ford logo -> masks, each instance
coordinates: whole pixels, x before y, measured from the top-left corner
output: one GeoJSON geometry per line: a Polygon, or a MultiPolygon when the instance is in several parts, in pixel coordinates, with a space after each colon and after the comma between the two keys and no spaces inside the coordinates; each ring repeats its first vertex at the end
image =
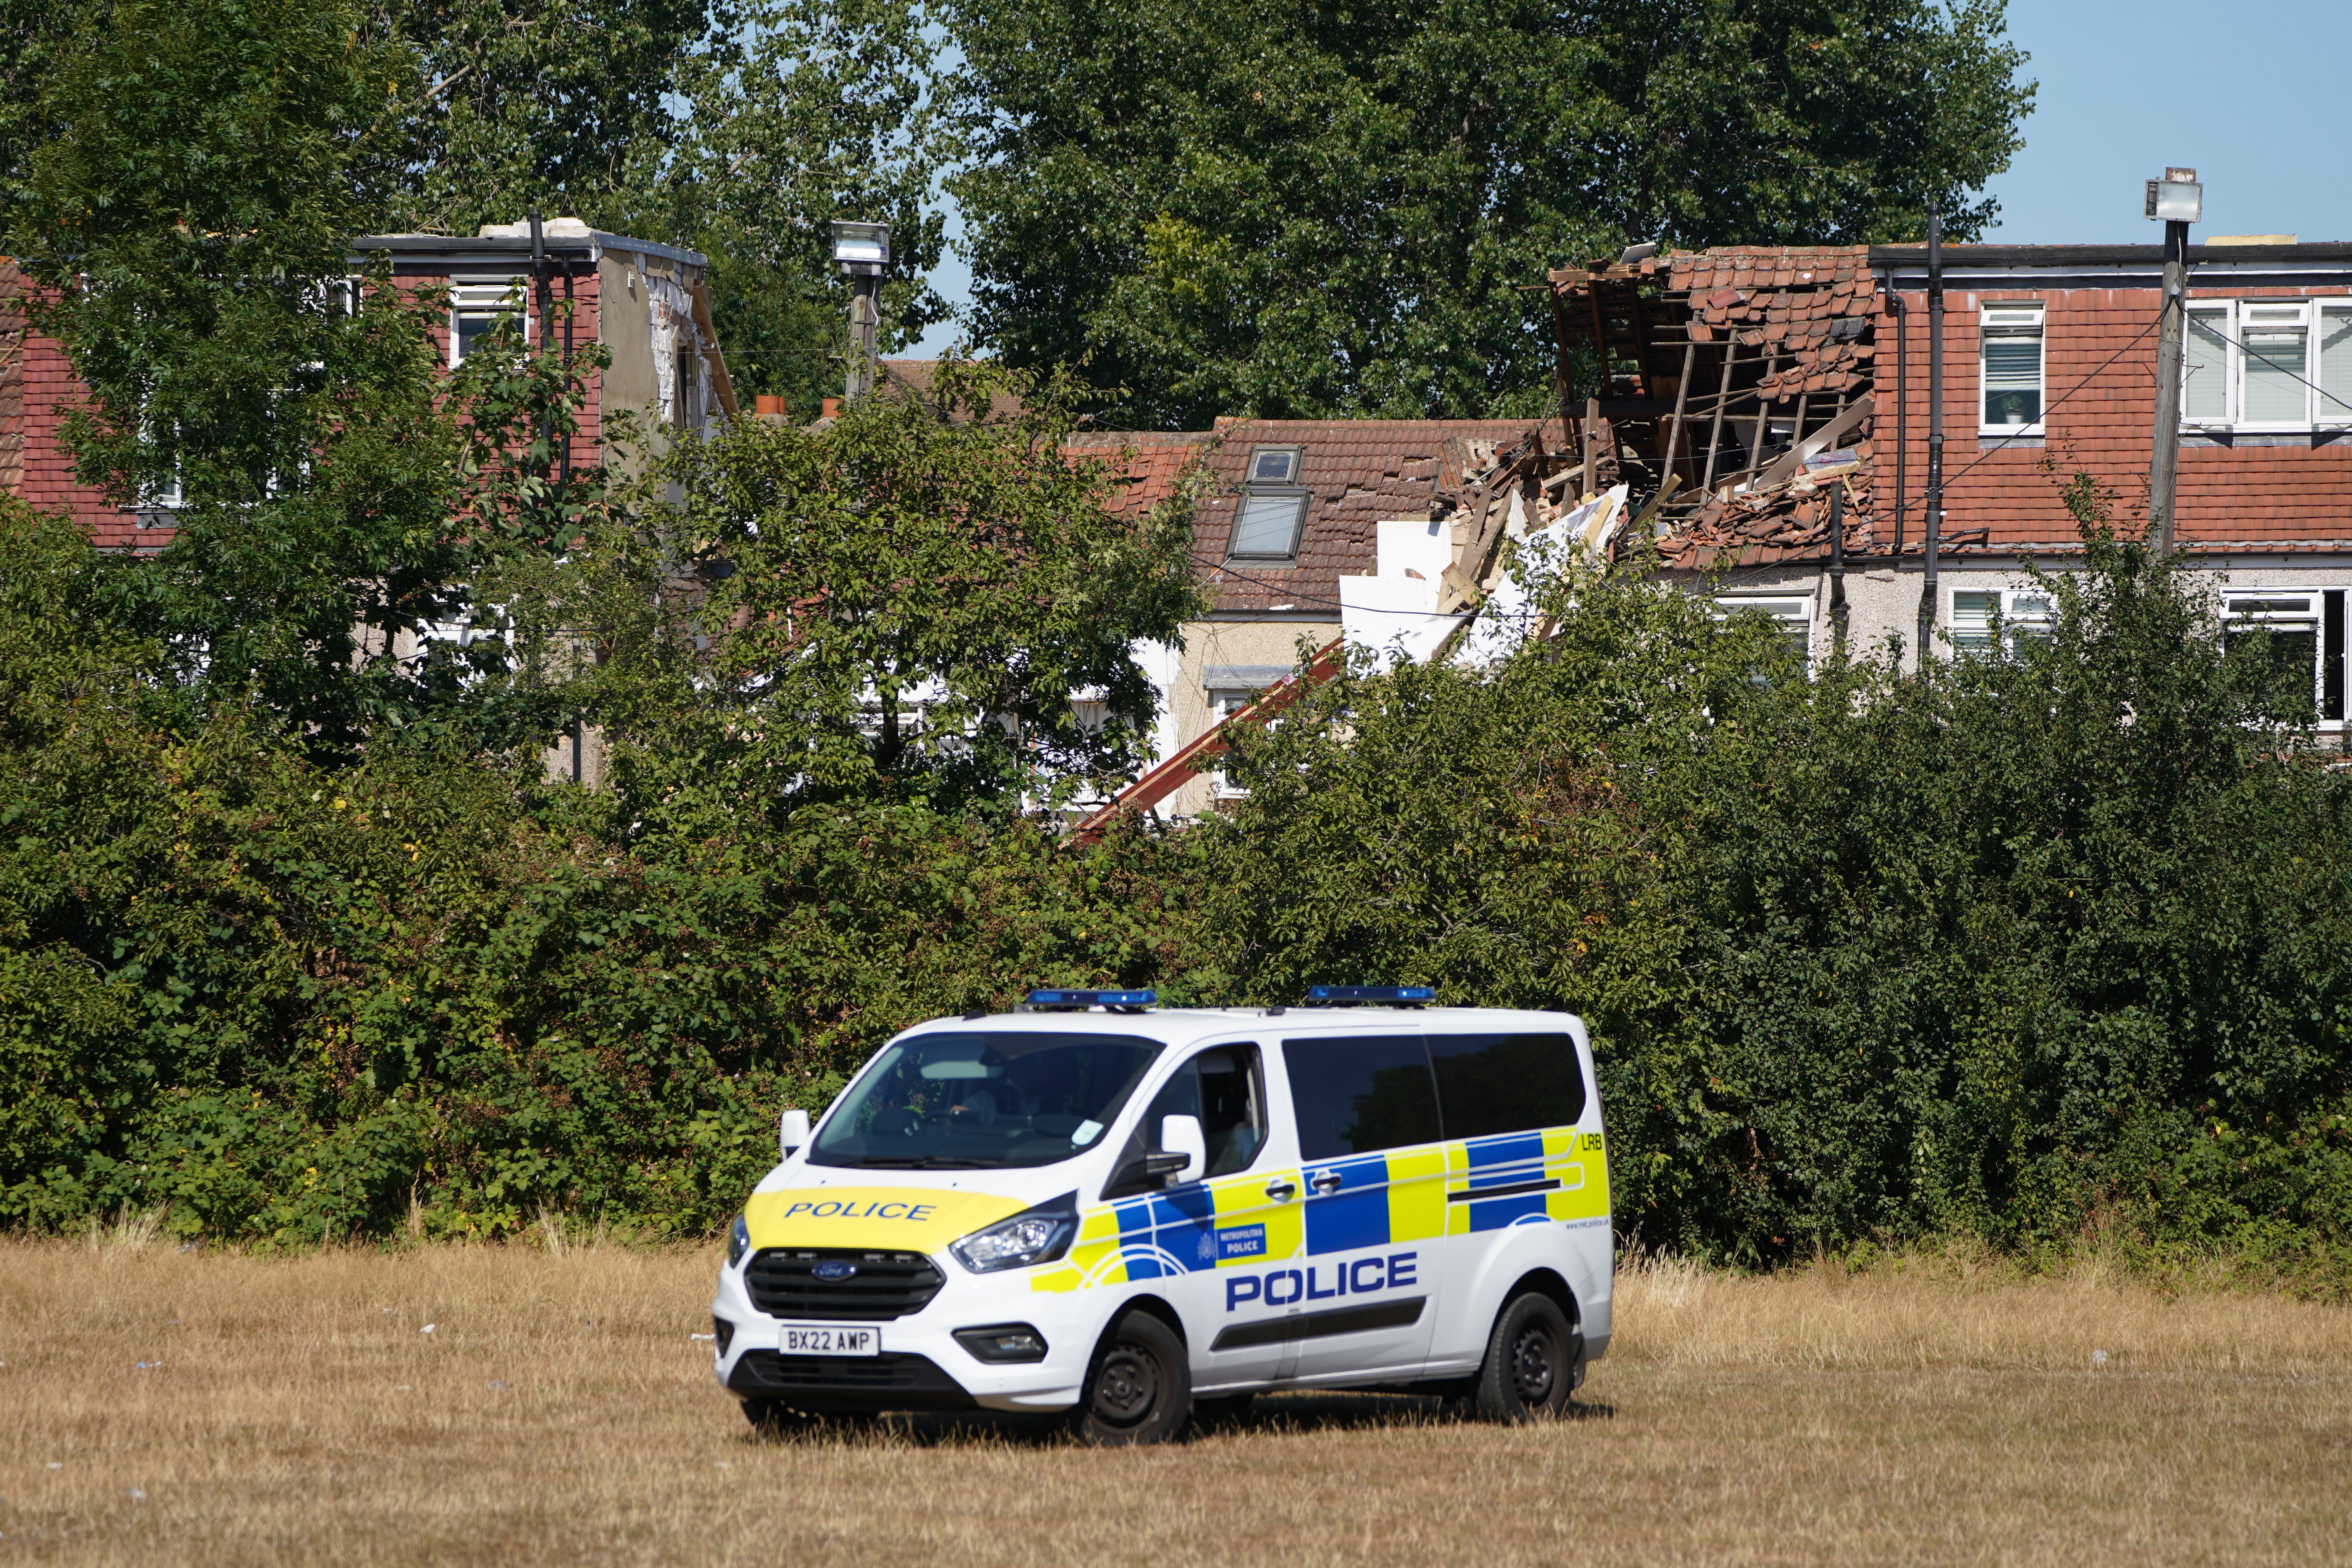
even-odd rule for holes
{"type": "Polygon", "coordinates": [[[817,1262],[811,1270],[814,1278],[826,1282],[840,1282],[853,1278],[858,1271],[856,1265],[835,1259],[817,1262]]]}

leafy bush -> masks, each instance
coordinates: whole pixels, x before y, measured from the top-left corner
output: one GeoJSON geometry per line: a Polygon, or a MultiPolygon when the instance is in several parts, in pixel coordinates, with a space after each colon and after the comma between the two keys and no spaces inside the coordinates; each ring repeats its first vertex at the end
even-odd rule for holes
{"type": "Polygon", "coordinates": [[[614,822],[615,800],[549,781],[536,752],[483,754],[438,731],[387,731],[355,761],[320,760],[263,706],[219,702],[182,731],[163,647],[110,629],[107,613],[147,564],[99,556],[67,524],[10,510],[0,527],[0,1221],[53,1227],[124,1205],[168,1205],[180,1231],[283,1245],[416,1224],[431,1234],[507,1234],[551,1205],[688,1233],[719,1225],[772,1157],[774,1117],[787,1104],[820,1107],[866,1054],[898,1027],[938,1014],[1007,1004],[1030,980],[1129,984],[1179,968],[1183,845],[1133,833],[1074,857],[1032,823],[948,816],[878,795],[769,820],[760,812],[614,822]]]}
{"type": "Polygon", "coordinates": [[[1544,609],[1561,627],[1492,668],[1412,668],[1336,681],[1231,766],[1254,794],[1209,849],[1203,910],[1260,996],[1290,998],[1311,978],[1430,982],[1446,1001],[1574,1008],[1592,1020],[1612,1119],[1620,1221],[1656,1242],[1759,1263],[1864,1240],[1969,1230],[2011,1248],[2063,1240],[2100,1215],[2158,1240],[2342,1247],[2352,1238],[2345,1027],[2352,1000],[2352,795],[2308,734],[2309,697],[2280,699],[2263,648],[2226,649],[2208,589],[2095,527],[2084,568],[2050,581],[2059,615],[2049,637],[2013,638],[2013,657],[1941,659],[1924,681],[1878,656],[1801,679],[1762,624],[1715,623],[1706,605],[1632,572],[1555,583],[1544,609]]]}

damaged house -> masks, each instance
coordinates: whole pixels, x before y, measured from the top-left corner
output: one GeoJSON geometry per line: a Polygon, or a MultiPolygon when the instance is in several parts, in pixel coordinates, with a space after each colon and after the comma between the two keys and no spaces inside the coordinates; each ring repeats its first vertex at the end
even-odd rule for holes
{"type": "MultiPolygon", "coordinates": [[[[1926,247],[1727,247],[1659,255],[1651,246],[1548,276],[1560,417],[1512,423],[1231,423],[1208,454],[1219,484],[1199,520],[1198,560],[1217,591],[1217,612],[1169,662],[1160,766],[1120,802],[1188,816],[1217,804],[1216,721],[1278,714],[1300,639],[1334,658],[1344,644],[1427,658],[1508,595],[1509,542],[1549,528],[1621,561],[1648,552],[1670,577],[1722,609],[1769,615],[1809,663],[1828,658],[1841,635],[1858,655],[1896,643],[1916,668],[1923,601],[1937,655],[1995,652],[1995,637],[2030,636],[2053,608],[2020,563],[2051,573],[2080,568],[2084,550],[2059,487],[2081,471],[2115,494],[2119,527],[2144,518],[2155,412],[2163,249],[2151,246],[1946,246],[1935,310],[1926,247]],[[1945,430],[1942,514],[1931,551],[1927,512],[1930,409],[1940,402],[1945,430]],[[1941,384],[1931,379],[1930,331],[1940,314],[1941,384]]],[[[2347,593],[2352,593],[2352,245],[2307,245],[2273,235],[2189,247],[2174,548],[2210,579],[2227,626],[2269,632],[2276,656],[2310,689],[2322,730],[2344,731],[2347,593]]]]}
{"type": "MultiPolygon", "coordinates": [[[[1598,482],[1625,482],[1634,520],[1613,548],[1655,550],[1669,571],[1726,606],[1770,614],[1811,659],[1826,658],[1840,629],[1857,651],[1899,637],[1916,664],[1923,596],[1938,651],[1990,651],[1997,624],[2024,637],[2052,611],[2019,562],[2053,573],[2079,566],[2083,549],[2059,486],[2079,470],[2115,493],[2119,527],[2144,516],[2154,431],[2163,257],[2161,246],[1948,246],[1940,251],[1942,381],[1931,385],[1931,282],[1927,247],[1742,248],[1622,259],[1549,275],[1563,389],[1585,399],[1568,434],[1597,453],[1598,482]],[[1927,505],[1930,408],[1943,410],[1943,512],[1930,565],[1927,505]],[[1577,358],[1606,367],[1601,386],[1568,386],[1577,358]]],[[[2190,247],[2174,548],[2205,572],[2229,625],[2264,627],[2307,678],[2323,728],[2344,725],[2344,595],[2352,585],[2352,247],[2268,235],[2190,247]]]]}

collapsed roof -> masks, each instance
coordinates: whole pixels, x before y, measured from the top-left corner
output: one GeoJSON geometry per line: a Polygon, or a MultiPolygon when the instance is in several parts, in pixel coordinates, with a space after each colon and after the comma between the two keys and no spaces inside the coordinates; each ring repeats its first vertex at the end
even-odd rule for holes
{"type": "Polygon", "coordinates": [[[1570,447],[1584,454],[1581,489],[1589,494],[1618,481],[1629,485],[1634,517],[1622,540],[1651,538],[1668,566],[1702,568],[1728,552],[1745,565],[1828,554],[1832,488],[1843,489],[1844,547],[1860,553],[1885,549],[1873,533],[1874,437],[1870,423],[1878,291],[1863,246],[1801,247],[1735,247],[1658,256],[1639,246],[1619,259],[1550,271],[1548,284],[1559,357],[1558,385],[1570,447]]]}

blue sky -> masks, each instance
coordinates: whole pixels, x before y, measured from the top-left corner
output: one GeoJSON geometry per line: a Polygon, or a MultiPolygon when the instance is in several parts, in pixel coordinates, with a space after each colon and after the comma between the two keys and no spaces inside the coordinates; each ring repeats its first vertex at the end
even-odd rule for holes
{"type": "MultiPolygon", "coordinates": [[[[2024,124],[2025,147],[1989,188],[2003,204],[2000,225],[1989,238],[2015,243],[2153,243],[2161,231],[2141,216],[2143,182],[2171,163],[2196,167],[2204,185],[2204,221],[2191,235],[2291,233],[2305,240],[2352,240],[2345,212],[2347,181],[2331,150],[2343,111],[2343,71],[2352,58],[2352,5],[2343,0],[2281,0],[2244,12],[2172,0],[2012,0],[2011,37],[2032,57],[2023,74],[2039,84],[2035,110],[2024,124]]],[[[934,284],[959,309],[969,301],[969,268],[952,256],[933,276],[934,284]]],[[[934,329],[917,353],[936,354],[962,331],[954,321],[934,329]]]]}
{"type": "Polygon", "coordinates": [[[2292,233],[2305,240],[2352,240],[2345,212],[2346,182],[2329,150],[2343,110],[2343,68],[2352,54],[2352,7],[2340,0],[2279,0],[2246,10],[2165,0],[2100,4],[2088,0],[2012,0],[2011,36],[2033,57],[2023,74],[2039,83],[2035,110],[2024,124],[2025,147],[1989,187],[2004,207],[1995,238],[2012,243],[2152,243],[2161,228],[2141,216],[2144,181],[2171,163],[2196,167],[2204,186],[2203,218],[2191,239],[2212,234],[2292,233]]]}

